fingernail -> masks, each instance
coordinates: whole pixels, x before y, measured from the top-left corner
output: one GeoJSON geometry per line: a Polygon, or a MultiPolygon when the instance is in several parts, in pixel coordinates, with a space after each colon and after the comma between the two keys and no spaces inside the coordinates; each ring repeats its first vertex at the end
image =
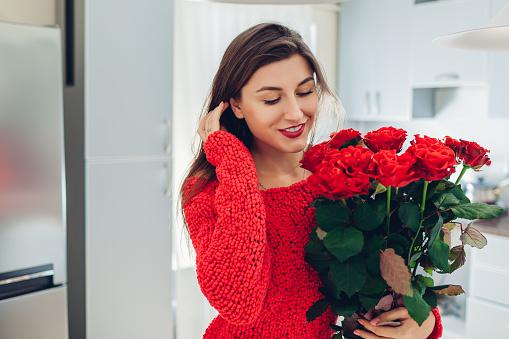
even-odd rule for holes
{"type": "Polygon", "coordinates": [[[356,330],[353,332],[353,333],[358,336],[360,336],[360,332],[356,330]]]}
{"type": "Polygon", "coordinates": [[[380,321],[380,320],[377,316],[377,318],[372,319],[370,322],[371,325],[375,325],[376,326],[380,321]]]}
{"type": "Polygon", "coordinates": [[[358,319],[358,322],[362,325],[364,325],[362,320],[360,319],[358,319]]]}

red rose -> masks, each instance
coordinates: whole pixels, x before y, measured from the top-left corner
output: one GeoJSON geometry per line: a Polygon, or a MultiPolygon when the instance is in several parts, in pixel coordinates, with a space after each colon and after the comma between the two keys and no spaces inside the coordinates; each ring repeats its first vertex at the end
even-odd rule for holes
{"type": "Polygon", "coordinates": [[[395,149],[390,150],[382,150],[374,154],[368,170],[370,176],[376,179],[381,184],[387,187],[391,186],[396,187],[404,187],[413,181],[417,181],[419,177],[414,167],[415,162],[415,158],[405,153],[398,156],[395,149]]]}
{"type": "Polygon", "coordinates": [[[461,149],[461,144],[459,141],[448,136],[446,136],[444,140],[444,144],[448,147],[452,149],[455,153],[458,158],[459,153],[461,149]]]}
{"type": "Polygon", "coordinates": [[[343,144],[355,138],[358,142],[362,138],[360,132],[350,128],[351,129],[347,129],[336,132],[331,133],[330,136],[331,140],[328,143],[330,147],[340,149],[343,144]]]}
{"type": "Polygon", "coordinates": [[[441,142],[437,139],[425,136],[421,138],[419,135],[415,135],[415,140],[411,142],[411,146],[407,150],[405,154],[415,157],[416,161],[415,165],[420,177],[428,181],[440,180],[449,176],[455,171],[454,166],[457,164],[454,151],[441,142]]]}
{"type": "Polygon", "coordinates": [[[464,165],[467,165],[478,171],[484,165],[488,166],[491,165],[491,160],[487,155],[490,151],[482,147],[475,142],[471,142],[460,139],[461,145],[461,149],[458,157],[462,161],[464,165]]]}
{"type": "Polygon", "coordinates": [[[465,165],[472,167],[474,170],[479,171],[481,167],[485,165],[487,166],[491,165],[491,160],[487,155],[490,151],[482,147],[475,142],[472,142],[460,139],[459,141],[446,136],[444,141],[445,145],[452,149],[455,152],[457,161],[461,162],[465,165]]]}
{"type": "Polygon", "coordinates": [[[331,199],[345,199],[360,194],[367,194],[370,186],[369,177],[366,172],[368,166],[372,155],[371,151],[361,146],[351,146],[340,150],[332,149],[328,151],[320,164],[316,166],[317,171],[308,178],[309,186],[314,189],[320,194],[331,199]]]}
{"type": "Polygon", "coordinates": [[[396,152],[401,151],[404,141],[406,140],[407,132],[402,129],[397,129],[393,127],[383,127],[375,131],[369,132],[364,136],[363,140],[367,147],[371,149],[373,152],[377,152],[381,150],[396,150],[396,152]]]}
{"type": "Polygon", "coordinates": [[[331,148],[327,145],[327,141],[312,146],[309,150],[305,152],[304,158],[300,162],[302,167],[311,172],[314,173],[316,172],[316,166],[322,162],[326,152],[331,148]]]}

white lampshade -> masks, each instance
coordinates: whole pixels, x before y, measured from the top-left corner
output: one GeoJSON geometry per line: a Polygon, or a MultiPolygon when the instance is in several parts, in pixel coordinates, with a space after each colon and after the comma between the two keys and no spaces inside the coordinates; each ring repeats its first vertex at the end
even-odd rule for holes
{"type": "Polygon", "coordinates": [[[262,4],[283,5],[287,5],[298,4],[302,5],[307,4],[316,4],[337,3],[351,1],[353,0],[190,0],[192,1],[215,2],[225,3],[238,4],[262,4]]]}
{"type": "Polygon", "coordinates": [[[509,2],[503,8],[497,15],[480,28],[456,33],[443,36],[438,38],[433,41],[435,45],[446,48],[485,51],[509,51],[509,2]]]}

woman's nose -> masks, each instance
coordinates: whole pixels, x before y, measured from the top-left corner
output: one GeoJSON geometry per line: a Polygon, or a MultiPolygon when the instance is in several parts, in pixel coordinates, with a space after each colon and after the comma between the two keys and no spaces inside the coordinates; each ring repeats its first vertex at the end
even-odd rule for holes
{"type": "Polygon", "coordinates": [[[303,116],[303,113],[300,106],[295,98],[289,100],[286,108],[285,115],[285,119],[289,120],[290,121],[300,121],[303,116]]]}

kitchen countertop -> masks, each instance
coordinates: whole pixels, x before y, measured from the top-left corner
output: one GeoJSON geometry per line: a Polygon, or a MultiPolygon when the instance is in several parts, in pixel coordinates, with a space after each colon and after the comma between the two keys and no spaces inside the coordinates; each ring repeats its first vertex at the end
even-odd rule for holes
{"type": "Polygon", "coordinates": [[[473,222],[473,226],[481,232],[484,233],[497,235],[502,236],[509,237],[509,211],[505,211],[501,215],[495,218],[489,219],[478,219],[473,222]]]}

